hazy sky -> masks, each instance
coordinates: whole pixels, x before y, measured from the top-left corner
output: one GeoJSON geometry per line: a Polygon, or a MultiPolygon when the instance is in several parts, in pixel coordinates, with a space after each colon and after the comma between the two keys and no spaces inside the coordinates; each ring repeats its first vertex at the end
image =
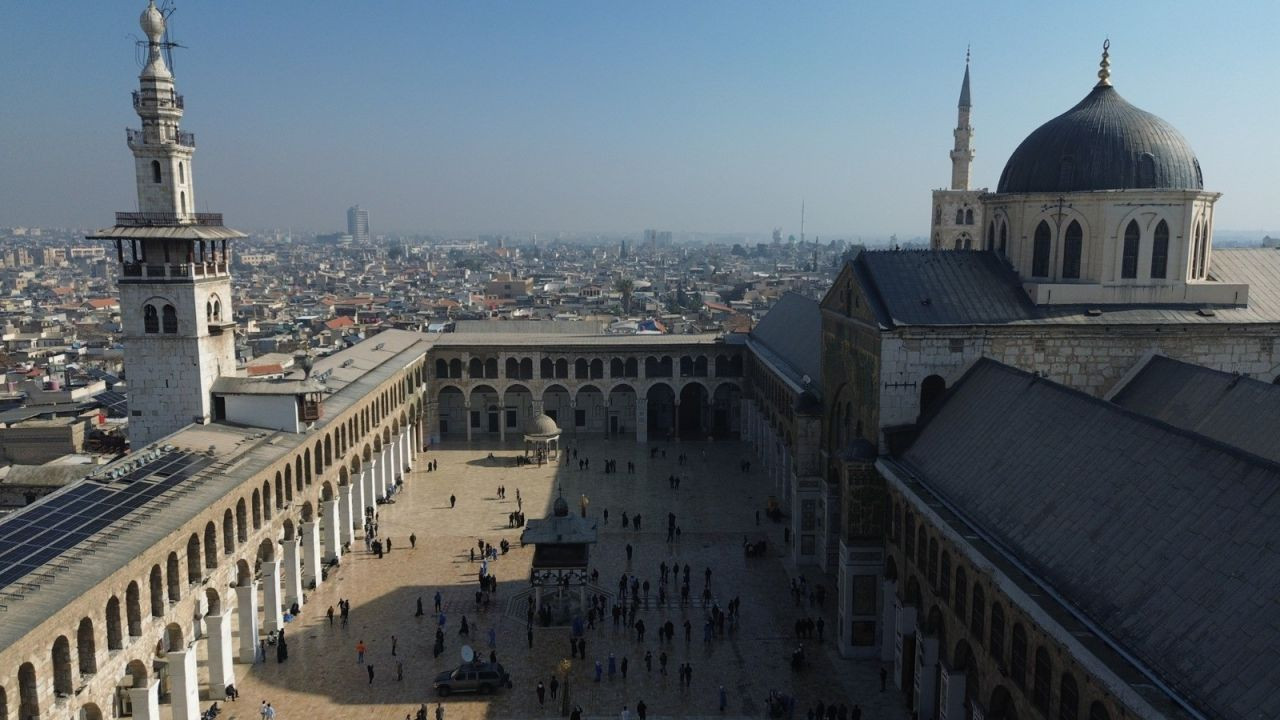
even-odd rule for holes
{"type": "MultiPolygon", "coordinates": [[[[245,229],[288,226],[325,230],[345,227],[345,208],[357,201],[370,210],[373,232],[632,231],[647,227],[710,232],[798,232],[800,200],[806,200],[808,235],[927,234],[930,190],[948,183],[951,135],[966,43],[972,43],[976,186],[994,186],[1008,154],[1034,127],[1071,107],[1093,87],[1102,38],[1112,39],[1113,82],[1125,98],[1175,124],[1197,151],[1208,188],[1223,193],[1216,219],[1218,229],[1280,228],[1275,192],[1280,158],[1279,2],[1119,2],[654,2],[254,0],[179,0],[173,26],[177,83],[187,101],[183,129],[196,133],[195,179],[198,210],[224,211],[228,224],[245,229]]],[[[135,205],[133,171],[122,128],[139,124],[129,101],[139,67],[134,46],[142,0],[65,0],[4,3],[5,40],[0,45],[0,225],[101,226],[135,205]]]]}

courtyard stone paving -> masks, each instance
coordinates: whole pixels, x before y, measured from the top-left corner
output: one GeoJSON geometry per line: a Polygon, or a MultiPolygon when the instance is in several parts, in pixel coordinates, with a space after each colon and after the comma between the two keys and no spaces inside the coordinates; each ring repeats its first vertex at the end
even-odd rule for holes
{"type": "Polygon", "coordinates": [[[528,648],[522,591],[526,590],[533,547],[520,548],[519,529],[506,527],[519,490],[528,519],[547,515],[559,488],[575,514],[585,493],[591,517],[611,513],[590,558],[600,573],[599,591],[614,594],[622,571],[650,580],[656,593],[659,562],[692,564],[692,594],[702,593],[704,568],[712,567],[711,589],[722,608],[733,597],[741,598],[740,626],[708,644],[702,641],[702,607],[640,610],[648,630],[644,644],[607,619],[586,633],[588,661],[576,660],[569,674],[571,698],[591,718],[617,716],[643,699],[650,717],[766,717],[765,698],[771,689],[796,695],[798,719],[817,701],[860,704],[865,720],[897,720],[907,715],[899,692],[879,690],[879,662],[839,659],[831,635],[836,627],[834,579],[806,571],[807,580],[827,587],[826,609],[796,606],[788,589],[793,572],[782,562],[782,526],[756,516],[772,492],[762,472],[741,473],[740,460],[751,457],[748,445],[736,442],[639,444],[626,440],[568,441],[591,466],[580,472],[577,463],[514,467],[520,449],[483,443],[447,443],[422,454],[394,503],[379,506],[380,534],[391,539],[393,551],[380,560],[366,551],[359,533],[353,549],[317,591],[309,593],[300,617],[288,624],[289,660],[235,666],[242,699],[225,705],[224,717],[253,720],[263,699],[272,703],[281,718],[403,718],[426,701],[432,719],[438,701],[430,687],[436,673],[456,667],[464,642],[487,657],[489,628],[495,629],[497,658],[512,676],[514,687],[486,697],[452,696],[443,701],[447,720],[559,717],[560,699],[539,707],[534,689],[538,680],[548,683],[558,663],[569,656],[568,628],[534,628],[533,648],[528,648]],[[467,551],[481,538],[495,545],[505,537],[513,546],[489,567],[499,581],[496,605],[477,613],[474,598],[479,563],[470,563],[467,551]],[[805,640],[812,665],[797,674],[789,668],[796,619],[825,617],[827,641],[805,640]],[[444,598],[446,648],[440,658],[432,658],[435,624],[431,602],[438,589],[444,598]],[[629,660],[628,676],[594,682],[594,659],[606,664],[609,653],[629,660]],[[766,533],[771,546],[767,558],[746,558],[741,547],[744,536],[766,533]],[[352,608],[349,627],[329,627],[325,609],[349,598],[352,608]],[[678,627],[674,643],[658,644],[655,628],[669,618],[678,627]],[[668,547],[665,529],[667,512],[675,512],[682,533],[678,542],[668,547]],[[692,688],[682,689],[674,670],[684,661],[693,664],[692,688]],[[372,684],[364,665],[357,664],[355,646],[361,640],[367,645],[366,663],[375,666],[372,684]],[[642,531],[621,528],[622,512],[643,517],[642,531]],[[694,624],[693,641],[686,644],[680,628],[686,617],[694,624]],[[657,656],[664,649],[669,657],[669,675],[659,674],[657,656]],[[726,713],[719,713],[719,686],[723,685],[729,698],[726,713]],[[471,626],[470,640],[457,634],[464,614],[471,626]],[[683,477],[679,490],[669,489],[667,477],[674,473],[683,477]],[[604,474],[605,458],[617,460],[618,473],[604,474]],[[644,651],[653,651],[654,670],[645,671],[644,651]],[[427,459],[438,460],[438,471],[425,472],[427,459]],[[413,616],[420,596],[427,615],[413,616]],[[496,499],[497,486],[506,485],[507,499],[496,499]],[[629,542],[635,551],[629,566],[624,549],[629,542]],[[409,549],[409,534],[417,534],[417,549],[409,549]],[[404,680],[396,679],[396,662],[402,663],[404,680]],[[636,462],[636,474],[627,474],[627,461],[636,462]],[[687,466],[676,463],[681,451],[688,456],[687,466]],[[650,460],[651,446],[666,452],[650,460]],[[398,636],[396,654],[392,656],[391,635],[398,636]]]}

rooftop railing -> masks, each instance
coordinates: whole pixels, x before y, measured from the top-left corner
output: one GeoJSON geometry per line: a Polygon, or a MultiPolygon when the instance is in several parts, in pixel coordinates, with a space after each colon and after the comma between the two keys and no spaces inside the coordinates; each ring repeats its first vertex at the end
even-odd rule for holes
{"type": "Polygon", "coordinates": [[[116,212],[116,226],[133,227],[162,227],[184,225],[223,226],[223,217],[221,213],[193,213],[181,218],[176,214],[156,212],[116,212]]]}

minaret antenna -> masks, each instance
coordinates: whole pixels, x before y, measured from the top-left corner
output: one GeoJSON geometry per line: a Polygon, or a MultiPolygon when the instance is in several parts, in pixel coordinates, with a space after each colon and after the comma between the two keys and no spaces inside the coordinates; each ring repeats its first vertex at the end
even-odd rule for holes
{"type": "Polygon", "coordinates": [[[800,224],[801,234],[800,232],[801,238],[800,239],[802,246],[805,238],[805,232],[804,228],[805,222],[805,202],[803,198],[802,199],[801,220],[800,224]]]}

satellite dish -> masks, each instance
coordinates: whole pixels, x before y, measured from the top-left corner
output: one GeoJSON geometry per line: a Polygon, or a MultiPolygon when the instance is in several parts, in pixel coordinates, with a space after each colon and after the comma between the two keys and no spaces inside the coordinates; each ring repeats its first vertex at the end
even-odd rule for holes
{"type": "Polygon", "coordinates": [[[461,649],[461,656],[464,663],[471,663],[475,658],[475,651],[468,645],[463,645],[461,649]]]}

